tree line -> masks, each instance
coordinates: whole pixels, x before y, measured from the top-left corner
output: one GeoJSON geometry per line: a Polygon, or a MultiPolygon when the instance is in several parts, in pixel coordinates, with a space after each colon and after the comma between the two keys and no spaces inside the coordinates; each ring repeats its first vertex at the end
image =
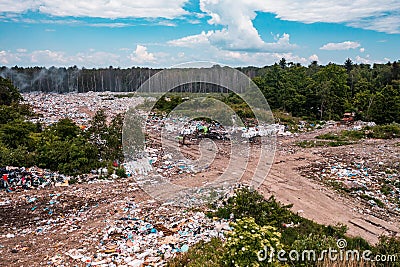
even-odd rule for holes
{"type": "Polygon", "coordinates": [[[30,92],[35,91],[65,93],[74,92],[103,91],[124,92],[137,90],[142,83],[161,69],[141,68],[137,67],[125,69],[115,68],[111,66],[109,68],[91,69],[84,68],[80,69],[76,66],[66,68],[62,67],[58,68],[54,67],[47,68],[38,66],[25,68],[16,66],[9,68],[4,66],[0,68],[0,76],[11,80],[15,87],[19,88],[20,92],[30,92]]]}
{"type": "MultiPolygon", "coordinates": [[[[311,120],[339,120],[345,112],[354,112],[357,119],[382,123],[400,122],[400,61],[389,62],[385,64],[354,64],[349,58],[342,65],[330,63],[324,66],[315,61],[306,67],[298,63],[288,62],[283,58],[278,63],[260,68],[250,66],[237,69],[245,74],[255,82],[266,98],[272,110],[281,110],[290,113],[295,116],[311,120]]],[[[16,66],[11,68],[4,67],[0,68],[0,76],[10,79],[14,85],[22,92],[32,91],[55,92],[59,93],[97,91],[136,91],[146,80],[163,69],[153,69],[136,67],[124,69],[110,67],[97,69],[80,69],[75,66],[67,68],[21,67],[16,66]]],[[[197,92],[226,92],[219,87],[211,84],[195,83],[175,88],[175,92],[189,90],[197,92]]]]}
{"type": "Polygon", "coordinates": [[[307,67],[291,63],[287,64],[283,58],[279,63],[256,70],[253,80],[263,92],[272,110],[278,109],[290,112],[293,116],[324,120],[339,120],[345,112],[354,112],[357,119],[382,123],[400,122],[400,62],[396,62],[384,64],[355,64],[348,58],[343,65],[333,64],[322,66],[315,61],[307,67]]]}

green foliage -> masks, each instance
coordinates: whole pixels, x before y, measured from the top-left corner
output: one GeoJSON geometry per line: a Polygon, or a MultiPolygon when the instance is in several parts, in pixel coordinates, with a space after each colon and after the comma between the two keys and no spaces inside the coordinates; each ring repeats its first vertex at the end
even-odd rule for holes
{"type": "Polygon", "coordinates": [[[341,146],[348,145],[352,144],[352,142],[337,140],[333,141],[329,141],[309,140],[303,140],[305,141],[300,141],[296,143],[296,145],[303,148],[322,147],[336,147],[341,146]]]}
{"type": "Polygon", "coordinates": [[[297,220],[293,216],[289,209],[291,205],[284,206],[278,202],[276,202],[274,197],[272,197],[267,200],[260,194],[256,191],[245,188],[237,191],[235,196],[228,199],[226,205],[219,209],[214,213],[210,215],[228,219],[232,213],[234,218],[238,219],[246,217],[250,217],[254,218],[256,223],[260,225],[268,225],[280,228],[284,223],[288,223],[293,220],[297,220]]]}
{"type": "Polygon", "coordinates": [[[384,125],[380,125],[372,127],[366,127],[365,130],[367,131],[366,136],[370,138],[383,139],[387,139],[396,138],[400,137],[400,124],[396,123],[391,123],[393,124],[384,125]]]}
{"type": "MultiPolygon", "coordinates": [[[[331,140],[337,143],[344,142],[357,141],[364,138],[388,139],[395,138],[400,136],[400,125],[396,123],[392,123],[387,125],[367,126],[359,130],[345,130],[338,133],[328,133],[317,136],[316,135],[316,139],[325,140],[331,140]]],[[[299,145],[303,147],[307,147],[306,140],[299,144],[299,145]]]]}
{"type": "Polygon", "coordinates": [[[23,119],[23,117],[20,113],[18,109],[13,104],[12,106],[0,105],[0,125],[3,124],[5,124],[18,119],[23,119]]]}
{"type": "Polygon", "coordinates": [[[397,61],[392,64],[374,64],[373,68],[369,65],[364,64],[356,65],[348,58],[343,66],[332,64],[325,66],[320,66],[314,61],[308,68],[292,64],[285,64],[285,68],[277,64],[259,69],[253,80],[263,93],[273,110],[283,110],[299,117],[306,117],[312,119],[337,120],[341,118],[344,112],[355,112],[358,119],[375,122],[380,124],[384,123],[399,122],[400,118],[400,98],[399,65],[397,61]]]}
{"type": "Polygon", "coordinates": [[[31,166],[35,165],[36,161],[36,152],[34,151],[30,151],[24,146],[19,146],[14,149],[7,148],[7,147],[0,143],[0,163],[4,166],[31,166]]]}
{"type": "Polygon", "coordinates": [[[99,167],[98,158],[98,152],[96,147],[90,143],[81,135],[63,140],[60,136],[55,135],[52,129],[48,129],[42,136],[37,149],[37,166],[50,169],[54,171],[59,171],[64,174],[71,175],[75,175],[88,172],[92,169],[99,167]]]}
{"type": "Polygon", "coordinates": [[[110,161],[119,160],[123,160],[122,145],[122,131],[124,119],[123,115],[119,114],[112,118],[110,125],[107,125],[107,119],[104,110],[98,110],[90,122],[90,126],[85,133],[87,139],[94,145],[95,145],[99,153],[100,160],[105,162],[110,161]]]}
{"type": "MultiPolygon", "coordinates": [[[[317,266],[312,257],[308,260],[308,254],[304,254],[305,261],[291,261],[287,254],[285,256],[289,262],[281,263],[274,257],[275,261],[268,263],[269,253],[265,261],[258,261],[257,254],[264,246],[272,246],[275,250],[275,255],[282,247],[287,253],[291,250],[296,250],[301,253],[305,250],[314,250],[317,258],[323,249],[337,249],[337,239],[343,239],[347,241],[346,249],[351,250],[357,249],[361,251],[370,250],[375,254],[396,254],[400,249],[400,239],[382,237],[380,243],[375,247],[360,237],[352,237],[346,236],[347,227],[343,225],[331,226],[322,225],[310,220],[303,218],[289,210],[290,206],[279,205],[273,198],[265,199],[258,193],[247,188],[236,190],[236,196],[232,197],[219,208],[216,212],[208,215],[228,218],[233,212],[236,220],[232,225],[233,231],[227,235],[227,240],[224,244],[216,238],[207,243],[201,242],[190,249],[188,253],[177,257],[169,263],[169,266],[287,266],[317,266]],[[286,218],[284,221],[292,223],[281,225],[280,215],[286,218]],[[262,219],[263,214],[270,214],[270,219],[262,219]]],[[[339,261],[337,266],[345,266],[349,263],[339,261]]],[[[333,263],[324,262],[322,266],[329,266],[333,263]]],[[[263,257],[263,252],[258,256],[263,257]]]]}
{"type": "Polygon", "coordinates": [[[64,141],[76,138],[79,134],[82,134],[80,129],[71,119],[65,118],[66,119],[61,119],[55,124],[49,128],[50,131],[54,133],[54,135],[58,137],[61,141],[64,141]]]}
{"type": "Polygon", "coordinates": [[[13,85],[11,81],[2,77],[0,77],[0,105],[4,105],[9,106],[14,103],[18,103],[18,102],[23,99],[17,88],[13,85]]]}
{"type": "Polygon", "coordinates": [[[161,112],[164,112],[169,113],[176,107],[180,104],[184,102],[184,100],[180,97],[175,95],[167,96],[165,96],[165,95],[161,97],[153,107],[161,112]]]}
{"type": "Polygon", "coordinates": [[[117,176],[118,176],[122,178],[126,178],[127,176],[127,175],[124,168],[117,168],[115,172],[117,176]]]}
{"type": "Polygon", "coordinates": [[[329,250],[330,248],[337,249],[337,239],[331,236],[326,236],[322,234],[316,233],[318,234],[311,234],[298,239],[293,242],[291,249],[298,251],[300,260],[292,263],[289,257],[289,263],[294,264],[297,266],[309,266],[316,262],[318,258],[323,250],[329,250]],[[305,254],[304,251],[312,251],[316,253],[309,253],[305,254]]]}
{"type": "Polygon", "coordinates": [[[259,226],[252,217],[245,218],[236,220],[236,222],[231,224],[233,231],[227,235],[227,240],[225,244],[226,252],[223,256],[222,261],[222,266],[260,266],[261,261],[259,260],[259,256],[262,257],[263,252],[266,248],[270,250],[273,248],[276,251],[282,250],[283,246],[280,241],[280,234],[277,229],[271,226],[259,226]]]}
{"type": "Polygon", "coordinates": [[[9,122],[0,126],[0,142],[7,147],[11,149],[15,149],[20,146],[24,146],[28,148],[29,152],[33,150],[35,146],[34,142],[30,134],[35,132],[37,129],[36,125],[30,122],[26,122],[21,120],[14,120],[16,121],[9,122]]]}
{"type": "Polygon", "coordinates": [[[106,144],[105,153],[105,160],[109,160],[112,161],[117,160],[122,161],[124,157],[123,155],[122,148],[122,132],[124,120],[124,116],[121,114],[119,114],[112,118],[110,125],[109,124],[107,134],[105,137],[106,144]]]}
{"type": "Polygon", "coordinates": [[[372,250],[373,254],[376,255],[384,255],[386,256],[391,255],[395,255],[396,257],[396,262],[377,263],[377,266],[400,266],[400,238],[398,237],[392,237],[382,236],[379,238],[379,242],[372,250]]]}
{"type": "MultiPolygon", "coordinates": [[[[31,115],[28,107],[14,104],[10,106],[0,106],[0,113],[5,114],[0,124],[0,164],[3,166],[23,166],[27,167],[35,165],[65,174],[70,175],[75,175],[89,172],[91,170],[105,165],[99,161],[110,162],[114,160],[122,160],[122,131],[123,117],[119,115],[113,118],[110,126],[107,126],[105,116],[101,112],[95,116],[93,123],[89,129],[89,134],[85,133],[71,119],[62,119],[53,125],[48,127],[43,132],[40,125],[23,120],[24,117],[31,115]],[[101,140],[105,139],[105,143],[95,141],[101,140]],[[94,136],[99,138],[89,139],[94,136]]],[[[119,170],[119,176],[123,177],[126,175],[124,170],[119,170]]]]}
{"type": "Polygon", "coordinates": [[[375,202],[377,205],[378,206],[382,208],[386,207],[385,206],[385,204],[380,200],[365,194],[363,194],[359,196],[361,197],[361,198],[367,201],[371,201],[371,200],[375,202]]]}

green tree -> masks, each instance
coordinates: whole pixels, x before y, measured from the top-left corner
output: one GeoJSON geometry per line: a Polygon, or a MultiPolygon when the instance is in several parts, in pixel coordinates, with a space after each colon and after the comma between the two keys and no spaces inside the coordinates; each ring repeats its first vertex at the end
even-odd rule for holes
{"type": "Polygon", "coordinates": [[[383,123],[400,122],[400,95],[399,91],[395,89],[392,85],[387,85],[379,92],[377,92],[373,102],[370,109],[371,109],[370,115],[372,120],[378,123],[383,123]]]}
{"type": "Polygon", "coordinates": [[[96,146],[99,152],[100,160],[106,160],[107,158],[106,153],[107,155],[107,136],[109,135],[107,123],[107,117],[104,110],[100,109],[96,113],[92,119],[89,123],[89,127],[86,132],[87,138],[90,142],[96,146]]]}
{"type": "Polygon", "coordinates": [[[342,67],[334,64],[329,64],[329,65],[321,69],[314,75],[315,87],[317,91],[317,96],[319,99],[319,107],[320,119],[339,119],[344,112],[344,103],[350,101],[349,88],[346,82],[347,78],[346,70],[342,67]]]}
{"type": "Polygon", "coordinates": [[[105,158],[108,160],[117,160],[122,161],[123,159],[122,144],[122,132],[124,120],[124,118],[123,114],[118,114],[112,119],[110,124],[108,128],[107,135],[105,136],[106,144],[106,149],[105,158]]]}
{"type": "Polygon", "coordinates": [[[22,101],[22,97],[17,88],[13,85],[11,81],[0,76],[0,105],[6,105],[10,106],[13,103],[18,103],[21,99],[22,101]]]}
{"type": "Polygon", "coordinates": [[[51,131],[63,141],[75,138],[82,133],[80,129],[72,120],[68,118],[63,118],[65,119],[60,119],[57,123],[50,127],[49,130],[51,131]]]}
{"type": "Polygon", "coordinates": [[[37,150],[37,163],[39,167],[46,168],[68,175],[74,175],[88,172],[92,169],[99,167],[98,158],[98,152],[96,147],[90,143],[81,135],[71,139],[62,140],[61,138],[57,136],[51,131],[47,130],[43,135],[37,150]]]}
{"type": "Polygon", "coordinates": [[[31,136],[31,133],[37,129],[36,125],[30,122],[26,122],[21,120],[17,120],[1,125],[0,130],[0,140],[7,148],[15,149],[19,146],[25,146],[31,150],[35,147],[34,141],[31,136]]]}

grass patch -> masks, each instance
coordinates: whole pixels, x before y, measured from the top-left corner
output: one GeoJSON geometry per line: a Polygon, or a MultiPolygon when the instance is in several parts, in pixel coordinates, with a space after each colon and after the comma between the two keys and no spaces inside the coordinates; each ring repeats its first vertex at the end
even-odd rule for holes
{"type": "Polygon", "coordinates": [[[347,141],[339,141],[341,140],[334,141],[312,140],[303,140],[305,141],[300,141],[295,144],[298,146],[304,148],[323,147],[335,147],[353,144],[353,142],[347,141]]]}
{"type": "Polygon", "coordinates": [[[364,128],[366,132],[367,137],[371,138],[382,139],[389,139],[396,138],[400,137],[400,124],[396,123],[391,123],[393,124],[384,125],[380,125],[372,127],[366,127],[364,128]]]}
{"type": "Polygon", "coordinates": [[[134,93],[129,93],[125,94],[115,94],[114,97],[119,98],[130,98],[136,96],[136,94],[134,93]]]}
{"type": "Polygon", "coordinates": [[[365,194],[363,194],[359,196],[361,197],[361,198],[367,201],[373,200],[377,205],[379,207],[384,208],[385,205],[384,204],[381,200],[375,198],[365,194]]]}
{"type": "Polygon", "coordinates": [[[388,139],[400,137],[400,124],[393,123],[386,125],[368,126],[364,127],[360,130],[345,130],[338,133],[329,133],[320,135],[316,137],[316,139],[323,140],[331,140],[339,142],[356,141],[367,138],[384,139],[388,139]]]}

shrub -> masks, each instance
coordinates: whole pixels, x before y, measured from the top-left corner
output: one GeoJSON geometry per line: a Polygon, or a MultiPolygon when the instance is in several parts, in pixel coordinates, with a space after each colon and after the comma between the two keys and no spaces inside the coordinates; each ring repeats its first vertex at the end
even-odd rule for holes
{"type": "Polygon", "coordinates": [[[277,251],[281,250],[283,247],[280,241],[280,234],[275,227],[269,226],[260,226],[256,224],[254,218],[248,217],[242,219],[238,219],[236,223],[232,223],[233,231],[229,234],[225,245],[227,250],[222,259],[222,264],[225,266],[260,266],[261,261],[259,257],[264,258],[267,262],[268,258],[268,251],[272,250],[277,251]],[[267,255],[263,254],[267,251],[267,255]]]}

